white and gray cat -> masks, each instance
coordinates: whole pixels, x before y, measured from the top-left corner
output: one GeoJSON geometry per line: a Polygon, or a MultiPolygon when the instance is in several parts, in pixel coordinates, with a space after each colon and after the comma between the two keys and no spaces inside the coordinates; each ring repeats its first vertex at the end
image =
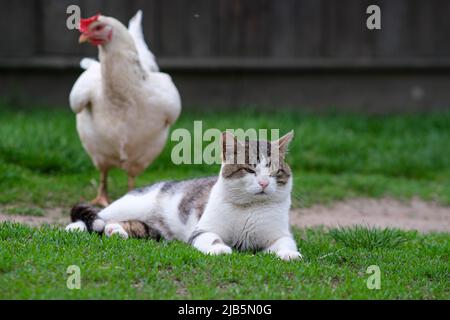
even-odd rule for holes
{"type": "Polygon", "coordinates": [[[229,254],[233,249],[272,252],[285,261],[301,258],[289,227],[289,211],[291,203],[292,173],[285,161],[286,152],[293,135],[292,131],[275,142],[256,140],[239,141],[229,132],[223,133],[221,138],[222,158],[221,170],[218,176],[181,181],[164,181],[130,192],[101,211],[89,205],[77,205],[72,209],[71,216],[73,222],[65,228],[69,231],[77,230],[103,233],[107,236],[118,235],[124,238],[129,237],[180,240],[191,244],[205,254],[229,254]],[[244,151],[244,162],[238,160],[244,151]]]}

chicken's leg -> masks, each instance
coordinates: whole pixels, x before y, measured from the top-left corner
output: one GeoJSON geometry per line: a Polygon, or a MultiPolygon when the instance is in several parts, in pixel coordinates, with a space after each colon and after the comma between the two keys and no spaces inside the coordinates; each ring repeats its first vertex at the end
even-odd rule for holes
{"type": "Polygon", "coordinates": [[[129,174],[128,175],[128,191],[130,191],[134,189],[135,185],[135,176],[133,176],[129,174]]]}
{"type": "Polygon", "coordinates": [[[91,201],[91,203],[95,205],[99,205],[105,207],[109,205],[109,202],[107,194],[107,178],[108,170],[101,170],[100,181],[100,183],[98,191],[96,198],[91,201]]]}

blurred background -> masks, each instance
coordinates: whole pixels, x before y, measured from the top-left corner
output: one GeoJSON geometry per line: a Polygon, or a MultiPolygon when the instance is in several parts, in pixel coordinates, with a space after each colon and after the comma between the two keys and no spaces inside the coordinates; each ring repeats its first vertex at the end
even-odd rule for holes
{"type": "MultiPolygon", "coordinates": [[[[115,17],[126,24],[138,9],[143,9],[145,37],[163,72],[170,73],[181,95],[184,110],[172,129],[183,128],[193,132],[193,120],[202,120],[203,128],[280,129],[281,135],[293,129],[296,136],[289,153],[289,162],[294,173],[294,206],[303,207],[355,198],[419,199],[450,205],[450,50],[450,1],[446,0],[182,0],[84,0],[0,0],[0,29],[2,38],[0,51],[0,216],[3,204],[14,207],[23,202],[26,206],[65,207],[79,200],[90,199],[96,193],[98,174],[81,145],[75,126],[75,116],[69,107],[68,99],[71,88],[82,71],[78,64],[83,56],[96,57],[98,49],[88,44],[78,45],[79,31],[66,28],[67,6],[79,4],[83,18],[99,13],[115,17]],[[381,30],[370,30],[366,27],[367,7],[373,3],[381,7],[381,30]]],[[[180,179],[217,174],[218,166],[202,165],[174,165],[171,160],[171,152],[177,141],[168,141],[162,153],[137,180],[138,187],[163,179],[180,179]]],[[[123,171],[112,171],[110,183],[112,198],[120,196],[125,190],[123,171]]]]}
{"type": "Polygon", "coordinates": [[[0,27],[2,38],[0,49],[0,98],[17,106],[42,105],[68,108],[68,96],[71,87],[81,72],[78,64],[81,57],[97,55],[97,49],[89,45],[78,45],[78,31],[66,29],[66,8],[73,3],[81,7],[83,18],[98,13],[115,17],[126,24],[138,9],[142,9],[146,41],[156,56],[162,71],[170,73],[180,91],[185,109],[216,109],[227,110],[250,106],[273,110],[287,109],[323,111],[327,109],[376,113],[427,111],[449,108],[450,101],[450,1],[446,0],[244,0],[91,0],[87,1],[63,0],[0,0],[0,27]],[[367,30],[366,25],[366,9],[371,3],[381,7],[381,30],[367,30]]]}

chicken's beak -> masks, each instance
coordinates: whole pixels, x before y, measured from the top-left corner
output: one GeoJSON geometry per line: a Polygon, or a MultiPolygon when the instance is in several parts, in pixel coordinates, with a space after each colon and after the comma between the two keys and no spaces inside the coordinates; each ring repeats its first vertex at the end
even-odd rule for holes
{"type": "Polygon", "coordinates": [[[79,43],[83,43],[88,41],[89,39],[89,37],[85,34],[81,34],[78,40],[79,43]]]}

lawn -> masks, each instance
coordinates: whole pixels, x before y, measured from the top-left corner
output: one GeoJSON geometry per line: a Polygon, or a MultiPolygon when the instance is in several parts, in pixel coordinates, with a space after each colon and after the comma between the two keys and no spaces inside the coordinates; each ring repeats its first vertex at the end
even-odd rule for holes
{"type": "MultiPolygon", "coordinates": [[[[0,227],[0,299],[27,298],[219,298],[295,299],[300,298],[376,298],[449,299],[449,266],[450,238],[447,233],[422,234],[415,232],[370,229],[296,230],[295,235],[305,259],[300,262],[283,262],[270,255],[234,252],[231,256],[205,257],[184,243],[110,239],[93,234],[68,234],[51,227],[32,228],[4,222],[0,227]],[[67,268],[73,264],[81,268],[81,290],[70,290],[66,288],[67,268]],[[369,290],[365,284],[369,275],[365,272],[370,265],[379,265],[381,273],[381,290],[369,290]]],[[[390,197],[402,199],[418,198],[450,205],[450,112],[400,116],[343,115],[339,114],[315,115],[296,112],[263,113],[254,111],[236,111],[232,113],[208,112],[204,113],[184,112],[175,127],[192,129],[194,120],[203,120],[203,128],[279,128],[282,134],[294,128],[295,136],[288,159],[294,174],[293,206],[300,207],[357,197],[390,197]]],[[[67,210],[75,203],[93,198],[96,191],[98,175],[80,144],[75,128],[74,115],[66,110],[51,110],[17,111],[3,104],[0,108],[0,203],[8,213],[43,216],[48,208],[61,207],[67,210]]],[[[169,155],[176,142],[169,142],[161,155],[137,180],[138,187],[163,179],[178,179],[217,174],[219,165],[173,165],[169,155]]],[[[126,192],[126,175],[118,170],[113,170],[110,181],[110,193],[114,199],[126,192]]]]}
{"type": "Polygon", "coordinates": [[[415,232],[404,232],[393,230],[370,230],[357,228],[331,231],[309,230],[296,233],[296,238],[304,256],[304,261],[284,262],[266,254],[234,253],[229,256],[207,257],[182,242],[160,242],[131,239],[125,241],[116,237],[108,238],[86,233],[67,234],[60,230],[45,227],[37,229],[7,223],[0,226],[0,299],[56,299],[78,299],[83,298],[114,299],[337,299],[446,299],[450,298],[449,281],[449,257],[450,247],[448,234],[421,235],[415,232]],[[80,268],[81,288],[72,290],[67,289],[67,268],[74,265],[80,268]],[[372,275],[365,272],[370,265],[377,265],[380,269],[380,290],[367,288],[367,279],[372,275]]]}
{"type": "MultiPolygon", "coordinates": [[[[354,197],[391,197],[405,199],[417,196],[426,200],[433,200],[446,205],[450,204],[450,112],[422,115],[394,116],[332,115],[311,115],[293,112],[264,113],[248,111],[229,113],[208,112],[200,114],[184,112],[174,128],[192,129],[194,120],[202,119],[204,129],[214,127],[224,130],[228,128],[279,128],[281,135],[293,129],[295,133],[288,160],[294,172],[294,206],[310,206],[315,203],[323,203],[354,197]]],[[[79,201],[93,198],[96,192],[98,175],[82,147],[76,132],[74,115],[66,110],[19,112],[3,106],[0,111],[0,204],[26,205],[31,204],[41,207],[67,207],[79,201]]],[[[174,165],[171,160],[171,151],[176,142],[169,141],[162,154],[137,180],[137,185],[141,186],[163,179],[178,179],[217,174],[220,165],[174,165]]],[[[126,176],[121,170],[114,170],[111,175],[110,190],[114,199],[126,192],[126,176]]]]}

